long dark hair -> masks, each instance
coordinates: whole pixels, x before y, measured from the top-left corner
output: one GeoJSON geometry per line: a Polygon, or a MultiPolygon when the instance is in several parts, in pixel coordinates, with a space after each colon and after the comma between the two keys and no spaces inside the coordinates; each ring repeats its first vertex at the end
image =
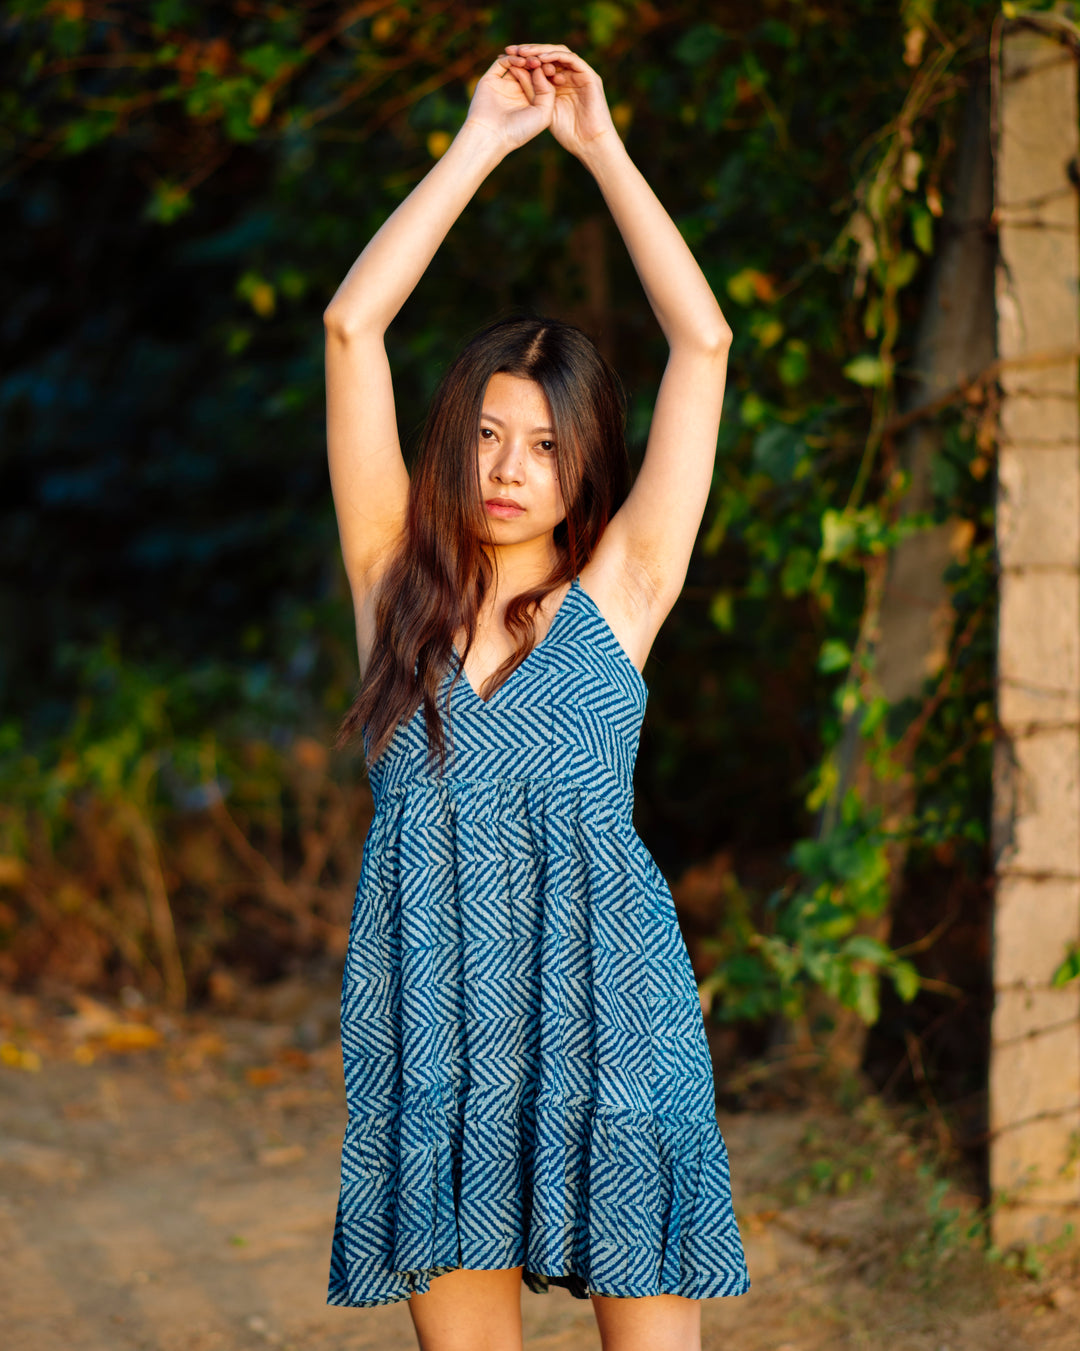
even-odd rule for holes
{"type": "Polygon", "coordinates": [[[630,473],[625,441],[625,404],[618,378],[588,336],[572,325],[548,318],[513,318],[494,323],[471,340],[447,371],[433,399],[410,484],[403,537],[384,574],[376,601],[374,646],[368,671],[334,743],[340,748],[363,729],[370,763],[385,749],[398,725],[423,705],[431,760],[446,764],[446,736],[435,696],[454,655],[453,634],[463,627],[467,636],[462,661],[475,637],[478,614],[494,573],[481,542],[488,538],[478,466],[478,442],[483,400],[489,379],[498,372],[529,379],[541,385],[550,406],[555,431],[557,470],[567,516],[554,529],[557,563],[539,586],[515,597],[506,606],[505,623],[519,643],[478,694],[485,698],[509,676],[535,645],[535,613],[542,599],[562,582],[573,579],[592,554],[608,521],[628,494],[630,473]]]}

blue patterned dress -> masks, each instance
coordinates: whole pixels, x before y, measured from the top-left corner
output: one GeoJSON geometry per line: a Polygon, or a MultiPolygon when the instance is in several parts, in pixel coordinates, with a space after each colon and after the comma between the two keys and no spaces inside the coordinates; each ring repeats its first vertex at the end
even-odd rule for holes
{"type": "Polygon", "coordinates": [[[715,1118],[712,1070],[695,980],[667,884],[632,824],[632,777],[647,694],[645,683],[576,577],[540,643],[486,702],[461,674],[451,697],[452,755],[444,772],[428,772],[425,721],[419,708],[369,770],[375,804],[355,899],[342,994],[342,1036],[348,1115],[327,1302],[355,1306],[390,1303],[427,1290],[433,1277],[457,1267],[500,1270],[520,1265],[530,1290],[565,1285],[574,1296],[679,1294],[695,1298],[742,1294],[750,1285],[732,1206],[727,1151],[715,1118]]]}

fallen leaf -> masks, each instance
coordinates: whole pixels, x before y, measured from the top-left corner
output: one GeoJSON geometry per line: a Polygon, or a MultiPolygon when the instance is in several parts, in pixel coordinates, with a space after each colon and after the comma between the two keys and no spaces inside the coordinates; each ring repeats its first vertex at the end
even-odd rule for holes
{"type": "Polygon", "coordinates": [[[105,1032],[103,1040],[108,1049],[114,1051],[129,1051],[147,1049],[157,1046],[161,1040],[161,1034],[156,1028],[147,1024],[128,1022],[118,1022],[112,1024],[105,1032]]]}
{"type": "Polygon", "coordinates": [[[12,1068],[35,1073],[41,1070],[42,1064],[40,1055],[32,1049],[21,1048],[9,1041],[0,1043],[0,1063],[12,1068]]]}
{"type": "Polygon", "coordinates": [[[245,1072],[245,1078],[252,1087],[261,1087],[277,1083],[281,1080],[282,1072],[278,1066],[266,1066],[264,1067],[249,1067],[245,1072]]]}

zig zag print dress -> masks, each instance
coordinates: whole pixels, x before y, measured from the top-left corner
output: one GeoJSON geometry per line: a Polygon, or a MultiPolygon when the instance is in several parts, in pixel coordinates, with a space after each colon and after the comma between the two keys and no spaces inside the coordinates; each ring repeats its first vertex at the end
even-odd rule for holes
{"type": "Polygon", "coordinates": [[[486,702],[462,674],[451,695],[452,754],[444,773],[427,771],[423,710],[402,726],[369,771],[375,806],[356,893],[342,993],[342,1037],[348,1111],[328,1296],[330,1305],[371,1306],[405,1299],[454,1267],[500,1270],[520,1265],[531,1291],[565,1285],[574,1296],[679,1294],[695,1298],[742,1294],[750,1285],[732,1205],[727,1151],[715,1118],[712,1069],[695,981],[667,883],[632,825],[633,777],[647,686],[576,577],[541,642],[486,702]]]}

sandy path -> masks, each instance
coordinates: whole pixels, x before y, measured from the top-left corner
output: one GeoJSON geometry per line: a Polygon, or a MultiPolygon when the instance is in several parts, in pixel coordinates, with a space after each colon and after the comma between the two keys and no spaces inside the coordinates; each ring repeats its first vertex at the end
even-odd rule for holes
{"type": "MultiPolygon", "coordinates": [[[[328,1013],[320,1027],[298,1030],[295,1020],[277,1024],[185,1021],[154,1046],[131,1054],[109,1049],[108,1031],[78,1041],[79,1064],[53,1033],[8,1028],[6,1046],[40,1045],[40,1071],[0,1064],[0,1342],[7,1351],[236,1351],[272,1346],[307,1351],[412,1351],[416,1344],[405,1303],[369,1310],[327,1308],[324,1298],[344,1115],[337,1048],[326,1030],[328,1013]],[[323,1043],[305,1052],[296,1040],[323,1043]]],[[[1070,1307],[1071,1272],[1050,1276],[1040,1285],[991,1282],[986,1262],[963,1273],[962,1286],[916,1297],[889,1279],[890,1253],[870,1271],[853,1256],[882,1244],[882,1195],[876,1192],[813,1199],[787,1211],[777,1209],[773,1182],[789,1173],[809,1118],[804,1114],[744,1115],[721,1121],[734,1163],[736,1195],[755,1287],[748,1296],[703,1305],[704,1346],[745,1351],[809,1351],[842,1346],[910,1351],[1016,1351],[1017,1347],[1073,1348],[1080,1301],[1070,1307]]],[[[591,1306],[558,1289],[543,1297],[522,1288],[526,1346],[544,1351],[600,1351],[591,1306]]]]}

